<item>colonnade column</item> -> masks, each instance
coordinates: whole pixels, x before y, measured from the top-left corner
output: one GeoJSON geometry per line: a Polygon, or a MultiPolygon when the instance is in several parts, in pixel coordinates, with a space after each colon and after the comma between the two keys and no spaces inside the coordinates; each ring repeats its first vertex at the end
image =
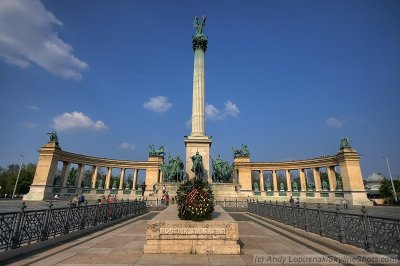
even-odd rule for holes
{"type": "Polygon", "coordinates": [[[97,188],[95,187],[96,185],[96,181],[98,173],[98,168],[100,168],[96,165],[93,166],[91,181],[92,182],[91,187],[93,189],[97,188]]]}
{"type": "Polygon", "coordinates": [[[121,171],[119,183],[119,190],[122,190],[123,188],[123,184],[125,173],[125,168],[121,168],[121,171]]]}
{"type": "Polygon", "coordinates": [[[110,185],[110,181],[111,175],[112,167],[107,167],[108,169],[106,177],[105,188],[103,189],[109,189],[110,185]]]}
{"type": "Polygon", "coordinates": [[[133,183],[132,186],[133,186],[132,189],[136,190],[136,185],[137,181],[138,171],[140,169],[134,169],[133,183]]]}
{"type": "Polygon", "coordinates": [[[272,170],[273,187],[273,191],[277,193],[279,191],[277,181],[276,170],[272,170]]]}
{"type": "Polygon", "coordinates": [[[264,181],[263,170],[260,170],[260,191],[264,191],[265,190],[264,185],[264,181]]]}
{"type": "Polygon", "coordinates": [[[299,175],[300,181],[301,191],[305,192],[307,189],[306,181],[305,176],[304,169],[299,169],[298,172],[299,170],[299,175]]]}
{"type": "Polygon", "coordinates": [[[81,188],[82,180],[83,180],[84,172],[85,165],[83,164],[79,164],[78,167],[77,173],[78,175],[76,187],[81,188]]]}
{"type": "Polygon", "coordinates": [[[70,169],[71,163],[69,162],[63,162],[63,166],[61,174],[62,180],[62,187],[66,187],[67,182],[68,178],[68,174],[70,169]]]}
{"type": "Polygon", "coordinates": [[[334,166],[327,166],[326,169],[330,187],[330,191],[336,191],[337,182],[335,173],[334,168],[334,166]]]}
{"type": "Polygon", "coordinates": [[[291,180],[290,173],[288,169],[286,169],[285,172],[286,176],[287,190],[288,191],[292,191],[291,180]]]}
{"type": "Polygon", "coordinates": [[[312,168],[314,180],[315,188],[316,191],[320,191],[322,190],[321,187],[321,182],[319,168],[312,168]]]}

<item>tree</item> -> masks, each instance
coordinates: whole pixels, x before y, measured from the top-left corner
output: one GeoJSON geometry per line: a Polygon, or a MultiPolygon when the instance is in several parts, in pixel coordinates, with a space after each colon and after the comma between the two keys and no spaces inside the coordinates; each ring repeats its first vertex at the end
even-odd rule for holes
{"type": "MultiPolygon", "coordinates": [[[[5,168],[0,168],[0,183],[1,189],[0,194],[7,194],[11,195],[13,192],[20,166],[17,164],[12,164],[5,168]]],[[[22,164],[21,170],[18,182],[16,189],[16,194],[24,194],[28,193],[31,184],[33,180],[36,169],[36,165],[30,163],[26,165],[22,164]]]]}
{"type": "MultiPolygon", "coordinates": [[[[381,183],[381,188],[380,186],[379,193],[380,197],[384,198],[387,202],[392,203],[394,202],[394,199],[392,185],[390,180],[386,178],[384,178],[381,183]]],[[[395,186],[396,194],[398,195],[400,191],[400,180],[393,180],[394,188],[395,186]]]]}

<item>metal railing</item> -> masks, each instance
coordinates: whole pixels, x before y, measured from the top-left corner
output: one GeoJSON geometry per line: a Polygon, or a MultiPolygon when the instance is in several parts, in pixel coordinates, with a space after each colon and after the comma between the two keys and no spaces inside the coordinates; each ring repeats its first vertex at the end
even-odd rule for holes
{"type": "Polygon", "coordinates": [[[363,248],[371,252],[386,254],[400,254],[400,220],[396,219],[384,218],[369,216],[365,207],[361,207],[361,214],[356,214],[342,213],[338,205],[335,210],[322,210],[320,203],[316,208],[308,208],[305,203],[297,206],[295,205],[278,204],[278,202],[248,202],[248,211],[255,214],[289,225],[326,237],[340,241],[341,243],[348,244],[363,248]]]}
{"type": "Polygon", "coordinates": [[[135,216],[146,212],[146,202],[135,200],[108,204],[84,205],[76,207],[53,208],[51,201],[47,209],[35,210],[26,210],[25,202],[23,202],[19,212],[0,213],[0,252],[11,249],[15,249],[28,244],[42,241],[59,236],[68,234],[72,232],[107,223],[111,221],[135,216]]]}
{"type": "Polygon", "coordinates": [[[248,210],[248,201],[246,200],[236,200],[238,199],[232,200],[226,200],[226,199],[222,201],[216,201],[215,204],[218,205],[219,205],[227,211],[238,212],[247,212],[248,210]]]}

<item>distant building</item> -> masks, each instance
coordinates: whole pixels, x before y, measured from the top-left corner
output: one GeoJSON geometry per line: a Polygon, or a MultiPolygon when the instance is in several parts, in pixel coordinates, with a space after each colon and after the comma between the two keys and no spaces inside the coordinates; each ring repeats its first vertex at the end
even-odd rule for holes
{"type": "Polygon", "coordinates": [[[386,178],[379,173],[374,173],[367,177],[365,186],[368,196],[371,197],[375,198],[379,197],[379,190],[383,180],[386,178]]]}

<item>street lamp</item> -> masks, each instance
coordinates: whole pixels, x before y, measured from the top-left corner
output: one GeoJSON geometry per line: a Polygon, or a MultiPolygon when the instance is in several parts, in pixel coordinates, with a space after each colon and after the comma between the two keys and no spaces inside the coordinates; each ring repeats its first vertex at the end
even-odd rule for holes
{"type": "Polygon", "coordinates": [[[13,198],[14,198],[16,189],[20,175],[23,162],[24,158],[24,156],[22,155],[18,155],[22,157],[21,160],[21,161],[20,165],[19,170],[16,181],[13,192],[12,197],[13,198]]]}
{"type": "Polygon", "coordinates": [[[387,157],[382,157],[386,159],[387,166],[388,168],[389,174],[391,181],[392,188],[395,202],[397,203],[397,195],[393,181],[390,168],[389,165],[389,161],[388,163],[389,158],[387,157]]]}

